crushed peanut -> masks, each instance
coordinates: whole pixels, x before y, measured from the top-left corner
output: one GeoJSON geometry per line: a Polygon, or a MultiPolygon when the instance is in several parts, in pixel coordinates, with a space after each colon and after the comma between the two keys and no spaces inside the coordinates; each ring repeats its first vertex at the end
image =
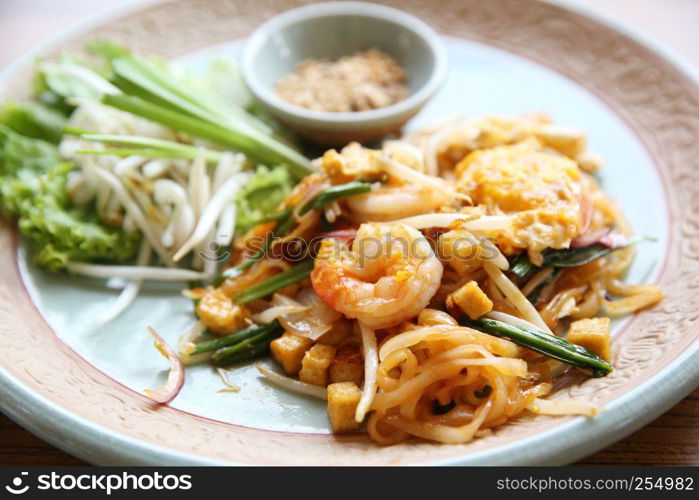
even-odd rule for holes
{"type": "Polygon", "coordinates": [[[295,72],[284,77],[277,83],[276,92],[280,98],[294,105],[313,110],[333,112],[349,112],[370,110],[389,106],[408,97],[405,71],[392,57],[375,48],[343,57],[334,62],[317,59],[308,59],[301,62],[295,72]]]}

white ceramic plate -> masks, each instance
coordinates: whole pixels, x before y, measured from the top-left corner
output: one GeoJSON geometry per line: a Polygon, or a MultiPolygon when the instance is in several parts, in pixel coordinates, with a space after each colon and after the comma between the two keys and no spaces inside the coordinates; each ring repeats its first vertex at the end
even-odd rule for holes
{"type": "MultiPolygon", "coordinates": [[[[420,11],[420,2],[407,5],[442,32],[452,67],[445,87],[410,124],[410,128],[456,112],[467,114],[549,112],[555,122],[587,131],[590,150],[603,155],[608,163],[601,176],[605,190],[620,201],[636,232],[657,238],[657,242],[640,246],[628,279],[634,282],[659,281],[669,296],[657,309],[615,324],[615,373],[604,379],[590,380],[560,390],[599,402],[606,408],[596,419],[525,417],[497,430],[494,435],[467,445],[449,446],[415,442],[383,449],[370,443],[363,434],[331,436],[323,403],[276,389],[261,380],[252,364],[232,370],[229,378],[242,388],[239,393],[217,392],[223,386],[216,372],[208,366],[189,367],[185,386],[169,408],[155,409],[141,394],[144,388],[159,386],[167,373],[144,328],[152,324],[171,344],[193,321],[191,303],[177,293],[182,286],[147,286],[132,307],[118,319],[97,330],[91,325],[99,310],[117,294],[100,281],[46,273],[30,265],[23,244],[15,251],[13,231],[4,228],[0,245],[8,264],[17,259],[19,272],[4,271],[0,308],[0,407],[22,425],[69,452],[96,463],[375,463],[530,464],[571,462],[622,437],[654,418],[693,389],[699,380],[696,334],[696,273],[699,255],[691,246],[698,229],[680,203],[697,190],[699,170],[689,170],[684,156],[697,163],[683,135],[699,129],[687,106],[699,106],[697,80],[662,50],[653,49],[595,17],[546,3],[529,3],[535,12],[524,16],[514,1],[498,0],[499,10],[479,2],[450,2],[456,18],[420,11]],[[656,64],[652,74],[635,73],[648,58],[656,64]],[[645,120],[663,118],[661,133],[645,120]],[[588,35],[607,37],[608,51],[588,35]],[[667,106],[668,91],[682,109],[667,106]],[[656,88],[638,86],[650,77],[656,88]]],[[[74,48],[91,37],[114,34],[135,47],[176,56],[182,64],[197,70],[212,57],[237,57],[244,37],[261,19],[298,2],[263,2],[254,10],[251,5],[183,0],[101,19],[61,42],[51,43],[42,50],[49,53],[66,44],[74,48]],[[171,39],[187,15],[197,15],[187,26],[193,40],[184,42],[171,39]],[[146,36],[136,28],[152,21],[160,27],[146,36]],[[234,25],[226,35],[225,22],[234,25]]],[[[28,68],[22,61],[6,71],[0,83],[0,96],[17,94],[28,68]]]]}

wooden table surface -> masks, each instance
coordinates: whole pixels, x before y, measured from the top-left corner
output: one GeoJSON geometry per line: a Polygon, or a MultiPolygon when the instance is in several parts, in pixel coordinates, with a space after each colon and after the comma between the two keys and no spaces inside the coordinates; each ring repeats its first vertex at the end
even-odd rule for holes
{"type": "MultiPolygon", "coordinates": [[[[699,388],[667,413],[649,425],[621,441],[583,460],[580,464],[609,465],[699,465],[699,388]]],[[[0,0],[0,68],[26,50],[76,21],[122,3],[126,0],[0,0]]],[[[656,0],[578,0],[582,3],[592,3],[606,11],[641,27],[677,51],[694,64],[699,65],[699,32],[696,28],[696,21],[699,17],[699,0],[672,0],[664,2],[661,9],[656,0]]],[[[85,465],[82,461],[66,454],[29,433],[0,413],[0,465],[28,466],[33,465],[85,465]]]]}

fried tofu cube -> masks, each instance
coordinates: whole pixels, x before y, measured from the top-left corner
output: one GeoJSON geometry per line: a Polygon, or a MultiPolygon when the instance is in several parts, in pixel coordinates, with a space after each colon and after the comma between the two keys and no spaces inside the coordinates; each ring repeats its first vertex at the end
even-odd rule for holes
{"type": "Polygon", "coordinates": [[[339,348],[329,368],[329,380],[331,384],[343,382],[354,382],[357,386],[361,386],[364,372],[364,365],[361,353],[357,347],[344,346],[339,348]]]}
{"type": "Polygon", "coordinates": [[[313,342],[311,339],[287,332],[285,332],[282,336],[272,341],[270,345],[271,356],[279,363],[287,374],[292,375],[298,374],[302,366],[302,361],[307,350],[311,348],[313,342]]]}
{"type": "Polygon", "coordinates": [[[566,156],[570,158],[575,158],[582,154],[586,148],[586,136],[581,132],[574,129],[551,124],[548,124],[538,127],[535,136],[547,146],[558,151],[566,156]]]}
{"type": "Polygon", "coordinates": [[[328,374],[329,368],[335,356],[336,348],[332,346],[318,343],[305,352],[299,374],[300,381],[307,383],[324,387],[328,382],[328,374]]]}
{"type": "Polygon", "coordinates": [[[204,294],[197,305],[196,310],[198,317],[210,331],[218,335],[227,335],[247,326],[246,318],[251,315],[245,307],[234,304],[231,298],[219,289],[211,289],[204,294]]]}
{"type": "Polygon", "coordinates": [[[356,409],[361,397],[362,392],[354,382],[340,382],[329,385],[327,389],[328,395],[328,404],[327,409],[329,418],[334,432],[343,432],[357,429],[362,424],[355,421],[355,415],[356,409]]]}
{"type": "Polygon", "coordinates": [[[606,317],[594,318],[584,319],[572,322],[567,336],[567,340],[573,343],[581,346],[597,354],[603,359],[607,361],[611,361],[611,348],[610,319],[606,317]]]}
{"type": "Polygon", "coordinates": [[[493,303],[485,293],[481,290],[476,281],[471,281],[451,293],[447,298],[447,308],[452,309],[457,308],[474,320],[491,311],[493,307],[493,303]]]}

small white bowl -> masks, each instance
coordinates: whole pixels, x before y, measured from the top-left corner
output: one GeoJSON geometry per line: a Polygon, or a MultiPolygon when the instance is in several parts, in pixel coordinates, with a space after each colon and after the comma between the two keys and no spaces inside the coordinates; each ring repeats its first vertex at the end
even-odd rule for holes
{"type": "Polygon", "coordinates": [[[421,109],[443,83],[447,72],[447,55],[437,34],[422,21],[401,11],[381,5],[361,2],[332,2],[310,5],[287,11],[267,21],[254,32],[245,46],[242,61],[242,76],[253,95],[281,122],[302,136],[318,144],[339,146],[355,140],[366,144],[398,130],[421,109]],[[329,112],[310,110],[291,104],[279,98],[274,90],[280,78],[294,71],[299,62],[308,58],[334,59],[371,48],[378,48],[394,58],[405,68],[410,95],[405,99],[387,107],[367,111],[351,112],[329,112]]]}

